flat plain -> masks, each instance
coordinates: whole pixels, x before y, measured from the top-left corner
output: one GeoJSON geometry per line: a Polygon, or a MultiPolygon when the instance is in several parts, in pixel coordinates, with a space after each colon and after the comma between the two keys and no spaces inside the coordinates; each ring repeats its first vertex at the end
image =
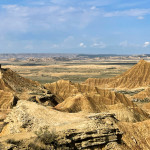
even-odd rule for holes
{"type": "Polygon", "coordinates": [[[0,62],[4,68],[9,68],[24,77],[33,80],[38,81],[41,83],[48,83],[55,82],[60,79],[69,80],[73,82],[82,82],[89,78],[107,78],[115,76],[120,74],[124,72],[130,68],[139,61],[137,60],[117,60],[119,59],[113,60],[115,59],[103,60],[87,59],[85,60],[80,60],[60,61],[47,60],[41,61],[37,61],[21,60],[23,61],[6,60],[0,61],[0,62]]]}

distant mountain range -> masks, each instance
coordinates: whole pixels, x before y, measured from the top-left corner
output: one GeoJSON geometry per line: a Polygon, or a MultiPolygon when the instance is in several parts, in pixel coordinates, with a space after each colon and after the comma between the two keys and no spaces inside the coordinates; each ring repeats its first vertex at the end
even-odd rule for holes
{"type": "Polygon", "coordinates": [[[142,57],[140,58],[146,57],[150,57],[150,54],[133,55],[123,55],[119,54],[121,55],[115,54],[80,54],[64,53],[1,53],[0,55],[0,59],[7,59],[11,58],[24,59],[33,57],[34,58],[55,58],[53,57],[57,58],[56,57],[60,58],[58,57],[73,58],[89,58],[104,57],[130,57],[128,56],[137,57],[142,57]]]}

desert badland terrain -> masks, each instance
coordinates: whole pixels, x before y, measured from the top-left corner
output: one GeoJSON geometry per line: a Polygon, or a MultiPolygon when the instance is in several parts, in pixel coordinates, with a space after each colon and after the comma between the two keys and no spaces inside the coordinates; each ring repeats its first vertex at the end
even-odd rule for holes
{"type": "Polygon", "coordinates": [[[46,150],[50,149],[71,150],[81,149],[106,150],[110,149],[115,150],[150,150],[150,64],[148,55],[136,56],[102,56],[100,57],[80,55],[66,55],[58,56],[53,54],[52,56],[45,55],[41,56],[32,54],[28,55],[0,55],[2,67],[0,70],[0,149],[9,150],[46,150]]]}

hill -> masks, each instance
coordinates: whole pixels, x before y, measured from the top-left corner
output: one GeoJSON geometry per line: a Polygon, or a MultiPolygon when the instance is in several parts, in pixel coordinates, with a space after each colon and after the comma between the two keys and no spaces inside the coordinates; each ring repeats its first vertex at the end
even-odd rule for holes
{"type": "Polygon", "coordinates": [[[150,115],[150,101],[149,103],[145,103],[140,106],[142,109],[150,115]]]}
{"type": "Polygon", "coordinates": [[[146,121],[134,123],[130,123],[120,122],[118,123],[120,131],[122,131],[124,133],[122,137],[122,139],[123,143],[129,147],[129,148],[126,149],[137,150],[149,150],[150,148],[150,120],[146,120],[146,121]]]}
{"type": "Polygon", "coordinates": [[[8,68],[4,68],[6,69],[1,68],[0,73],[1,74],[0,81],[0,86],[1,90],[7,91],[18,92],[22,92],[28,90],[32,90],[36,89],[37,86],[41,86],[40,85],[38,82],[30,80],[21,76],[10,69],[8,68]]]}
{"type": "MultiPolygon", "coordinates": [[[[1,132],[0,143],[0,149],[5,149],[6,145],[11,149],[27,149],[31,146],[35,149],[39,149],[38,144],[40,144],[40,139],[42,135],[54,136],[53,142],[57,142],[56,144],[57,148],[64,149],[72,148],[73,149],[112,149],[116,150],[125,149],[135,149],[137,150],[150,148],[150,135],[149,137],[150,125],[149,113],[150,103],[141,106],[135,104],[131,101],[122,93],[112,91],[96,86],[97,82],[88,84],[83,83],[81,84],[72,82],[68,80],[60,80],[56,82],[43,85],[39,84],[39,83],[22,77],[10,69],[0,69],[0,110],[10,110],[9,114],[0,111],[0,128],[1,132]],[[19,101],[18,99],[15,95],[19,96],[19,101]],[[55,130],[55,132],[51,131],[55,130]]],[[[122,88],[125,84],[124,88],[131,88],[141,86],[147,86],[149,82],[149,64],[142,59],[138,64],[133,67],[123,74],[114,78],[106,79],[99,79],[100,85],[105,85],[106,83],[111,87],[117,87],[122,88]]],[[[143,93],[149,94],[149,89],[143,91],[143,93]]],[[[46,147],[51,145],[43,143],[46,147]]],[[[50,147],[46,149],[52,149],[50,147]]],[[[40,148],[43,149],[47,148],[40,148]]]]}
{"type": "Polygon", "coordinates": [[[148,118],[148,114],[147,114],[141,109],[128,99],[125,95],[111,91],[98,88],[99,87],[84,85],[86,84],[76,84],[69,81],[61,80],[60,81],[53,83],[45,84],[45,87],[53,93],[56,97],[60,99],[60,103],[54,107],[58,110],[69,112],[73,113],[82,111],[87,112],[93,113],[104,112],[108,112],[115,113],[117,118],[118,119],[124,121],[129,121],[133,122],[143,120],[147,118],[148,118]]]}
{"type": "Polygon", "coordinates": [[[142,87],[146,87],[150,85],[150,63],[145,61],[146,60],[140,60],[139,62],[130,69],[122,74],[113,78],[106,78],[102,79],[90,78],[85,81],[86,84],[97,86],[109,88],[129,88],[129,89],[142,87]]]}
{"type": "Polygon", "coordinates": [[[0,71],[0,96],[2,95],[1,99],[0,100],[0,109],[2,109],[4,104],[5,108],[5,109],[10,107],[12,102],[12,99],[9,97],[17,97],[17,99],[33,101],[41,104],[46,105],[55,106],[59,101],[57,103],[57,98],[49,91],[44,88],[43,85],[42,85],[36,81],[33,81],[29,79],[25,78],[21,76],[15,72],[8,68],[1,68],[0,71]],[[5,99],[2,98],[5,97],[5,99]]]}
{"type": "Polygon", "coordinates": [[[146,99],[150,101],[150,88],[149,88],[145,89],[145,90],[138,93],[133,96],[134,100],[135,99],[145,100],[143,99],[147,100],[146,99]]]}

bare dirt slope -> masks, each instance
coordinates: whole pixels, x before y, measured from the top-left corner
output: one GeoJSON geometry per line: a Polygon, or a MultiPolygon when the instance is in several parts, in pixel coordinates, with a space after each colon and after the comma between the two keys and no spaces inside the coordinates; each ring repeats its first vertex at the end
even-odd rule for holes
{"type": "Polygon", "coordinates": [[[39,83],[25,78],[16,73],[10,69],[8,68],[4,69],[2,69],[0,70],[1,72],[1,77],[0,81],[1,80],[0,84],[1,82],[1,86],[0,86],[2,90],[18,92],[28,90],[34,90],[35,87],[36,89],[36,87],[41,85],[39,83]]]}
{"type": "Polygon", "coordinates": [[[13,108],[11,107],[15,106],[18,100],[18,98],[14,96],[11,92],[6,92],[2,90],[0,90],[0,111],[8,111],[6,110],[13,108]]]}
{"type": "Polygon", "coordinates": [[[90,78],[85,81],[86,84],[98,86],[102,87],[115,88],[127,88],[129,89],[141,87],[146,87],[150,85],[150,73],[149,75],[150,69],[150,63],[145,61],[146,60],[140,60],[139,62],[130,69],[124,73],[120,75],[113,78],[102,79],[90,78]]]}
{"type": "Polygon", "coordinates": [[[139,107],[150,115],[150,102],[147,103],[147,102],[143,103],[139,103],[138,105],[139,107]]]}
{"type": "Polygon", "coordinates": [[[146,120],[146,121],[135,123],[126,123],[120,122],[119,125],[119,129],[123,132],[123,136],[122,139],[127,146],[131,148],[129,149],[136,150],[149,150],[150,148],[150,120],[146,120]]]}
{"type": "MultiPolygon", "coordinates": [[[[5,120],[4,119],[6,114],[0,114],[5,116],[1,118],[3,121],[0,142],[0,146],[8,146],[8,141],[14,141],[9,138],[15,137],[15,140],[21,140],[17,138],[18,134],[22,135],[24,140],[24,134],[29,135],[28,140],[32,139],[32,135],[37,136],[32,132],[34,132],[46,127],[51,131],[55,128],[57,134],[59,135],[57,141],[58,146],[70,147],[76,149],[84,148],[85,149],[91,148],[95,149],[97,148],[105,150],[112,149],[116,150],[127,149],[131,150],[134,149],[138,150],[143,149],[150,150],[149,123],[149,104],[145,105],[146,112],[136,105],[132,102],[123,94],[100,88],[101,87],[95,86],[97,82],[89,84],[83,84],[73,83],[69,81],[61,80],[57,82],[46,84],[43,86],[37,82],[26,79],[20,76],[11,70],[9,69],[1,69],[0,80],[0,108],[5,109],[9,109],[16,104],[17,100],[14,100],[14,94],[16,94],[28,101],[19,100],[16,107],[14,107],[5,120]],[[30,99],[27,98],[31,95],[30,99]],[[46,106],[50,104],[52,106],[46,106]]],[[[150,81],[149,76],[149,64],[143,60],[122,75],[109,79],[104,79],[102,83],[107,82],[110,87],[121,87],[130,88],[148,85],[150,81]]],[[[16,142],[12,146],[18,147],[18,149],[22,149],[23,147],[20,142],[16,142]],[[20,143],[19,147],[16,143],[20,143]]]]}
{"type": "Polygon", "coordinates": [[[122,101],[127,104],[132,102],[128,101],[126,97],[122,94],[118,93],[108,90],[99,88],[95,86],[89,85],[84,84],[74,83],[68,80],[59,80],[59,81],[52,83],[48,83],[44,85],[44,86],[54,94],[55,94],[63,101],[67,98],[74,95],[81,93],[84,94],[88,94],[92,96],[98,94],[102,97],[104,97],[110,100],[105,101],[107,100],[102,101],[104,102],[101,102],[109,105],[113,104],[117,104],[115,103],[122,101]]]}
{"type": "Polygon", "coordinates": [[[74,149],[90,149],[97,150],[95,149],[106,150],[110,149],[113,150],[142,150],[140,149],[149,150],[150,148],[150,120],[135,123],[119,122],[115,118],[113,114],[107,113],[91,113],[93,114],[85,113],[69,113],[57,111],[52,108],[47,108],[38,104],[32,102],[24,101],[19,101],[16,107],[14,107],[11,113],[7,117],[5,121],[5,126],[2,131],[1,135],[3,135],[0,139],[0,146],[8,146],[7,141],[12,141],[15,148],[20,148],[20,149],[28,147],[28,144],[24,145],[27,140],[34,142],[34,145],[38,143],[33,141],[33,137],[37,137],[33,132],[38,130],[43,127],[43,128],[48,127],[49,132],[50,131],[55,129],[55,134],[58,134],[57,141],[57,148],[63,146],[63,149],[67,149],[67,147],[74,149]],[[23,136],[26,134],[28,136],[23,136]]]}
{"type": "MultiPolygon", "coordinates": [[[[27,79],[21,76],[15,72],[8,68],[2,68],[0,71],[0,77],[1,75],[0,82],[0,90],[4,90],[3,91],[12,93],[18,97],[19,99],[28,100],[32,100],[42,104],[43,103],[49,105],[56,105],[55,102],[55,96],[50,93],[50,91],[46,90],[41,84],[36,81],[33,81],[29,79],[27,79]],[[52,98],[53,102],[50,101],[52,98]],[[45,102],[48,101],[50,102],[45,102]]],[[[9,103],[7,103],[8,105],[9,108],[9,103]]]]}
{"type": "Polygon", "coordinates": [[[59,98],[61,99],[59,104],[55,106],[56,109],[61,111],[72,112],[78,112],[82,111],[87,112],[108,112],[115,113],[117,118],[118,119],[124,121],[132,121],[130,122],[140,121],[145,119],[148,118],[148,114],[146,113],[132,102],[124,95],[120,93],[117,93],[112,91],[101,89],[97,87],[84,84],[76,84],[69,81],[61,80],[60,81],[53,83],[49,84],[45,84],[45,87],[49,90],[59,98]]]}
{"type": "Polygon", "coordinates": [[[133,98],[136,98],[142,100],[146,98],[150,99],[150,88],[149,88],[145,89],[145,90],[138,93],[133,96],[133,98]]]}
{"type": "Polygon", "coordinates": [[[3,127],[3,122],[7,115],[17,103],[18,99],[15,95],[14,97],[14,94],[10,92],[5,92],[7,91],[0,90],[0,132],[3,127]]]}

